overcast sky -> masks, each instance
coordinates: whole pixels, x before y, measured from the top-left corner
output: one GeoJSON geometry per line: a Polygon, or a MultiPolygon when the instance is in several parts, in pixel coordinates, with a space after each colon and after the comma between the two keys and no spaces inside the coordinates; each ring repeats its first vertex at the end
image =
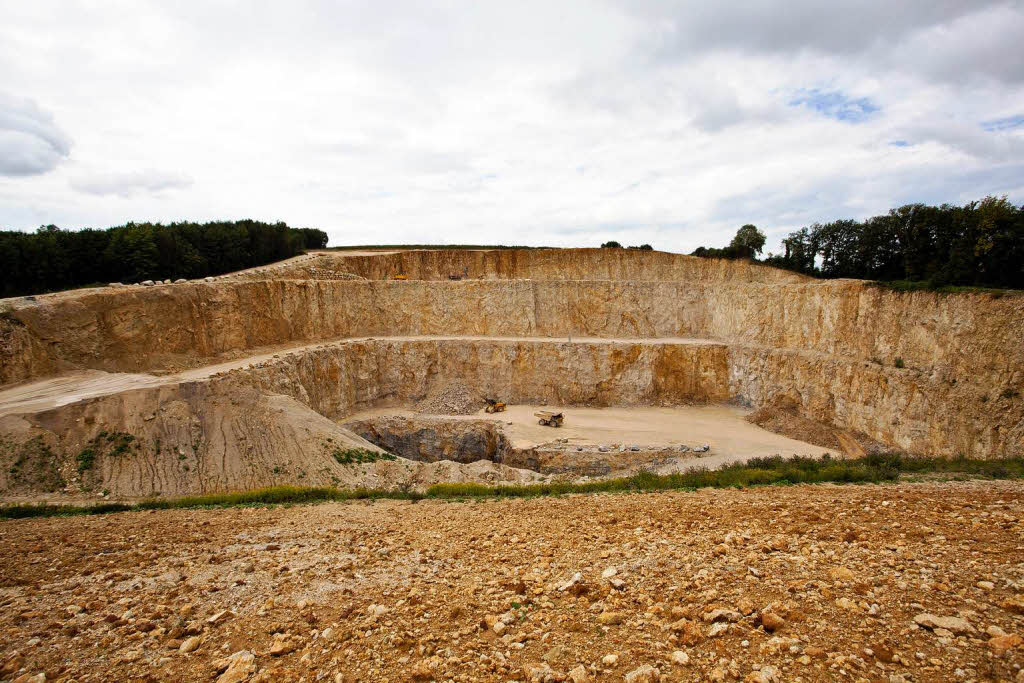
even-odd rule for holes
{"type": "Polygon", "coordinates": [[[959,203],[996,193],[1024,203],[1024,3],[946,0],[711,2],[531,0],[445,2],[200,0],[195,2],[0,0],[0,228],[31,229],[50,222],[66,228],[107,227],[128,221],[253,218],[326,229],[333,244],[432,242],[595,246],[608,239],[672,250],[725,245],[740,224],[753,222],[770,234],[769,247],[790,230],[812,222],[872,215],[911,201],[959,203]]]}

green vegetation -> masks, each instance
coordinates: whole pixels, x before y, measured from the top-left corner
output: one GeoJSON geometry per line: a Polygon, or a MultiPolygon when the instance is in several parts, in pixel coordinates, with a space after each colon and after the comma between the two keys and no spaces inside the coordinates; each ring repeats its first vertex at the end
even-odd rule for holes
{"type": "Polygon", "coordinates": [[[23,504],[0,507],[0,520],[48,516],[100,514],[114,512],[185,508],[206,508],[251,505],[272,505],[372,499],[395,499],[416,501],[423,499],[468,499],[598,493],[620,493],[699,489],[709,487],[742,487],[774,485],[828,483],[880,483],[895,481],[902,475],[936,474],[999,479],[1024,478],[1024,457],[994,460],[983,460],[960,457],[951,459],[911,457],[894,454],[880,454],[856,460],[819,459],[800,457],[785,459],[780,457],[760,458],[714,470],[698,469],[672,475],[657,475],[645,472],[629,477],[580,483],[556,482],[528,485],[498,486],[470,483],[436,484],[422,494],[406,490],[356,489],[280,486],[243,492],[202,495],[173,499],[151,499],[134,504],[112,503],[84,506],[39,505],[23,504]]]}
{"type": "Polygon", "coordinates": [[[792,233],[783,241],[785,253],[765,259],[768,264],[823,277],[847,277],[908,283],[923,283],[927,288],[943,290],[949,287],[969,287],[1024,288],[1024,207],[1016,207],[1005,198],[989,197],[962,206],[911,204],[862,221],[840,220],[825,224],[815,224],[792,233]]]}
{"type": "Polygon", "coordinates": [[[47,491],[57,491],[65,486],[65,482],[60,472],[60,462],[58,457],[39,435],[20,443],[6,441],[0,444],[0,453],[11,462],[8,468],[8,474],[11,480],[23,485],[40,488],[47,491]]]}
{"type": "Polygon", "coordinates": [[[87,447],[80,452],[76,457],[78,472],[81,474],[92,469],[95,463],[97,455],[95,449],[92,447],[87,447]]]}
{"type": "Polygon", "coordinates": [[[625,248],[635,250],[652,251],[653,247],[649,244],[636,245],[632,245],[628,247],[623,247],[623,245],[617,241],[613,240],[601,244],[601,248],[625,248]]]}
{"type": "Polygon", "coordinates": [[[281,222],[272,224],[249,220],[231,222],[191,223],[132,223],[107,229],[64,230],[52,225],[41,227],[34,233],[0,230],[0,267],[5,275],[0,285],[0,297],[46,292],[118,281],[128,283],[151,279],[199,278],[261,265],[297,255],[306,249],[326,247],[327,233],[314,229],[294,229],[281,222]]]}
{"type": "Polygon", "coordinates": [[[767,237],[754,224],[746,224],[739,229],[728,246],[723,248],[698,247],[691,255],[708,258],[743,259],[753,259],[762,252],[767,237]]]}
{"type": "MultiPolygon", "coordinates": [[[[961,206],[910,204],[861,221],[846,219],[823,224],[816,223],[791,233],[783,241],[783,254],[767,254],[764,264],[823,278],[855,278],[871,280],[900,291],[930,290],[948,293],[983,291],[1002,296],[1004,289],[1024,289],[1024,208],[1013,205],[1007,199],[990,196],[961,206]]],[[[764,235],[751,224],[740,229],[730,245],[724,248],[699,247],[692,255],[721,258],[756,258],[764,244],[764,235]]]]}
{"type": "Polygon", "coordinates": [[[353,464],[362,464],[371,463],[380,460],[396,460],[395,456],[388,453],[380,452],[362,448],[355,448],[345,449],[335,448],[332,453],[333,458],[339,463],[344,465],[353,464]]]}

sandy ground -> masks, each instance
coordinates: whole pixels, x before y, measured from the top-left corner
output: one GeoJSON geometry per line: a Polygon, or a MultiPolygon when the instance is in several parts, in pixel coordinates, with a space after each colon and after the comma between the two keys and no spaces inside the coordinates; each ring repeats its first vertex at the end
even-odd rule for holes
{"type": "MultiPolygon", "coordinates": [[[[296,345],[282,345],[257,349],[243,356],[168,374],[109,373],[97,370],[76,371],[45,379],[9,385],[0,389],[0,415],[39,411],[61,406],[81,400],[144,387],[205,379],[215,374],[245,367],[249,365],[271,361],[274,356],[300,352],[309,349],[376,339],[399,341],[447,340],[536,341],[556,343],[568,342],[570,338],[540,337],[431,336],[397,336],[393,337],[361,337],[296,345]]],[[[580,337],[572,337],[572,343],[605,344],[623,343],[636,344],[717,344],[708,340],[680,338],[634,339],[627,338],[615,339],[580,337]]]]}
{"type": "Polygon", "coordinates": [[[0,553],[0,679],[79,681],[588,681],[891,681],[1022,681],[1024,618],[1024,482],[979,482],[789,487],[451,503],[386,501],[266,509],[184,510],[0,523],[0,543],[18,552],[0,553]]]}
{"type": "MultiPolygon", "coordinates": [[[[568,445],[619,447],[636,445],[642,448],[686,445],[692,447],[709,445],[711,449],[700,457],[686,456],[657,470],[659,474],[699,467],[714,468],[723,464],[746,460],[752,457],[805,455],[819,457],[823,454],[840,455],[837,451],[795,440],[767,431],[745,420],[750,411],[733,405],[592,408],[524,405],[510,405],[504,413],[488,414],[483,411],[469,416],[443,416],[447,420],[467,420],[488,419],[500,423],[505,434],[516,448],[528,448],[552,443],[557,439],[567,439],[568,445]],[[564,425],[557,429],[540,425],[534,413],[540,410],[562,411],[566,417],[564,425]]],[[[356,420],[385,415],[425,417],[413,411],[382,408],[357,413],[344,419],[356,420]]]]}

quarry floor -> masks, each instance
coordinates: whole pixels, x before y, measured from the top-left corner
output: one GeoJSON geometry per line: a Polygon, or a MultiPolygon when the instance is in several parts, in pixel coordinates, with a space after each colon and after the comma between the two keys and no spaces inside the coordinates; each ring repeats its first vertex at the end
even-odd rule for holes
{"type": "Polygon", "coordinates": [[[463,502],[353,502],[265,509],[181,510],[0,523],[0,542],[20,552],[0,554],[0,680],[45,673],[47,680],[106,681],[151,680],[193,681],[620,680],[876,681],[1023,680],[1024,590],[1024,482],[971,481],[849,486],[832,485],[463,502]]]}
{"type": "MultiPolygon", "coordinates": [[[[805,456],[838,455],[836,451],[775,434],[744,420],[750,411],[736,405],[715,405],[660,407],[614,407],[600,408],[528,405],[509,405],[505,412],[490,414],[483,411],[467,416],[444,416],[444,420],[471,420],[488,419],[498,423],[515,448],[527,448],[552,444],[557,440],[566,439],[565,446],[608,447],[614,452],[619,446],[660,447],[685,445],[691,448],[708,445],[710,450],[699,457],[692,452],[681,455],[676,462],[657,470],[662,473],[698,466],[710,468],[755,457],[801,455],[805,456]],[[566,420],[561,428],[540,425],[534,413],[541,410],[563,412],[566,420]]],[[[419,412],[383,408],[356,413],[345,420],[356,420],[385,415],[424,417],[419,412]]]]}

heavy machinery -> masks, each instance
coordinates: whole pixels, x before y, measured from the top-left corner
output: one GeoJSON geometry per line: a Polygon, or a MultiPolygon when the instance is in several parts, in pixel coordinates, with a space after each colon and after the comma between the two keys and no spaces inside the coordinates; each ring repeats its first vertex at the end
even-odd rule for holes
{"type": "Polygon", "coordinates": [[[398,275],[394,275],[392,279],[395,280],[406,280],[409,278],[404,274],[396,274],[398,275]]]}
{"type": "Polygon", "coordinates": [[[539,418],[539,424],[546,426],[556,427],[561,427],[564,420],[564,414],[560,412],[546,411],[540,411],[535,413],[535,416],[539,418]]]}
{"type": "Polygon", "coordinates": [[[485,412],[490,413],[504,412],[506,408],[506,404],[504,402],[500,402],[494,399],[484,397],[486,403],[485,412]]]}

